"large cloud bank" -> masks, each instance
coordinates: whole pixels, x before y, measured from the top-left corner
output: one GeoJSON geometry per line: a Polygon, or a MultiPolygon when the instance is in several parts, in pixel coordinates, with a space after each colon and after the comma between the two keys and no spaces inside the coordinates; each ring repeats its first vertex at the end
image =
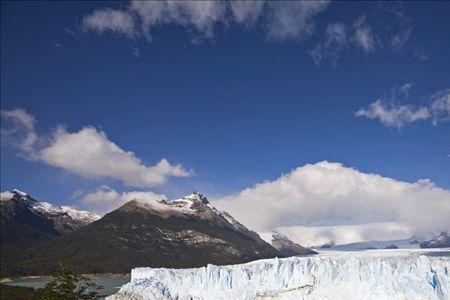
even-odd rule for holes
{"type": "Polygon", "coordinates": [[[302,243],[308,238],[308,244],[324,241],[326,237],[341,243],[355,242],[373,239],[386,239],[407,238],[417,229],[437,230],[450,227],[450,191],[437,187],[428,180],[420,180],[414,183],[403,182],[375,174],[364,173],[352,168],[346,167],[341,164],[324,161],[314,164],[309,164],[298,168],[274,180],[261,183],[242,191],[238,194],[218,199],[213,204],[219,208],[229,212],[247,226],[258,231],[277,230],[302,243]],[[308,229],[317,235],[302,238],[302,234],[308,229]],[[338,234],[345,232],[346,236],[338,234]]]}

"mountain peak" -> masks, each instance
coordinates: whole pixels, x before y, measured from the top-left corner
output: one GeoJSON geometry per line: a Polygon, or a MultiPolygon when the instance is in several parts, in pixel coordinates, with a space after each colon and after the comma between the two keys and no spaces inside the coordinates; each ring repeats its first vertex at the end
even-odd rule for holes
{"type": "Polygon", "coordinates": [[[195,203],[201,203],[205,205],[209,204],[209,202],[207,198],[202,194],[195,190],[190,194],[182,197],[178,199],[173,200],[169,200],[169,202],[180,202],[185,201],[195,203]]]}
{"type": "Polygon", "coordinates": [[[19,195],[23,197],[29,196],[28,195],[28,194],[18,189],[12,189],[11,192],[19,195]]]}
{"type": "Polygon", "coordinates": [[[259,236],[273,247],[279,251],[282,255],[289,256],[301,255],[312,254],[317,253],[294,242],[284,235],[283,235],[276,231],[270,231],[268,232],[259,232],[259,236]]]}
{"type": "Polygon", "coordinates": [[[17,206],[24,210],[28,210],[34,214],[53,221],[55,229],[59,232],[69,232],[100,219],[99,215],[95,213],[76,209],[69,206],[56,206],[46,202],[41,202],[33,198],[29,194],[17,189],[12,189],[12,190],[1,193],[1,204],[7,206],[17,206]]]}
{"type": "Polygon", "coordinates": [[[30,205],[37,202],[37,200],[36,200],[31,197],[26,193],[17,189],[12,189],[12,190],[4,192],[3,191],[0,195],[1,202],[4,202],[12,200],[18,201],[26,205],[30,205]]]}

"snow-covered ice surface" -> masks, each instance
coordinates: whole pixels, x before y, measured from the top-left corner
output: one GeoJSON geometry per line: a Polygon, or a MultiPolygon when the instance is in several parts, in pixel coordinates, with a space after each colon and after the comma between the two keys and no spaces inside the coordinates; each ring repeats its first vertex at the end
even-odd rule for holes
{"type": "Polygon", "coordinates": [[[450,299],[450,249],[396,249],[394,250],[375,250],[348,252],[338,251],[327,251],[314,256],[259,260],[245,264],[226,266],[207,265],[207,267],[190,269],[138,268],[132,270],[131,282],[123,286],[117,294],[107,298],[108,300],[129,299],[137,300],[152,299],[309,299],[382,299],[415,300],[450,299]]]}

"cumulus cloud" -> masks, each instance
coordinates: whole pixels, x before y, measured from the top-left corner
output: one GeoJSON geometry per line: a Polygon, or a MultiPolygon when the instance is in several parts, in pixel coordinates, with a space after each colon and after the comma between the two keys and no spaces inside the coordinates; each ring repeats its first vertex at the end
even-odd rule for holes
{"type": "Polygon", "coordinates": [[[127,202],[135,199],[139,199],[141,201],[154,201],[163,199],[167,199],[165,195],[159,194],[154,193],[150,191],[136,191],[119,193],[115,190],[107,186],[101,186],[95,190],[88,193],[82,195],[80,199],[81,204],[86,208],[101,213],[107,213],[119,207],[127,202]]]}
{"type": "Polygon", "coordinates": [[[1,110],[1,144],[10,144],[19,149],[19,154],[26,158],[34,160],[36,157],[34,150],[34,146],[37,141],[37,135],[35,131],[35,127],[36,121],[34,117],[21,108],[17,108],[10,110],[1,110]]]}
{"type": "Polygon", "coordinates": [[[108,139],[107,135],[93,127],[85,127],[77,132],[70,133],[63,127],[57,127],[50,139],[44,140],[37,135],[35,128],[36,120],[23,109],[16,109],[12,110],[2,110],[2,142],[16,146],[19,154],[30,159],[43,161],[49,165],[60,168],[86,178],[97,179],[110,178],[122,181],[125,185],[143,188],[164,184],[168,177],[187,177],[192,175],[192,171],[187,171],[180,165],[173,165],[163,158],[153,166],[146,165],[132,152],[124,150],[108,139]]]}
{"type": "Polygon", "coordinates": [[[405,101],[409,96],[410,84],[407,84],[397,89],[393,89],[388,95],[386,95],[372,103],[366,108],[358,110],[355,114],[358,117],[365,117],[371,119],[378,119],[383,125],[399,129],[412,123],[423,120],[429,120],[435,125],[441,122],[450,120],[450,89],[444,89],[438,91],[429,97],[429,105],[414,106],[409,104],[400,104],[399,101],[405,101]]]}
{"type": "MultiPolygon", "coordinates": [[[[418,228],[450,228],[450,191],[437,187],[427,179],[412,183],[403,182],[375,174],[364,173],[352,168],[346,167],[341,164],[324,161],[314,164],[309,164],[291,171],[274,180],[261,183],[246,189],[237,194],[218,199],[213,202],[214,206],[229,212],[241,222],[249,227],[258,231],[279,230],[293,238],[295,230],[307,227],[338,225],[379,224],[392,222],[404,224],[406,230],[418,228]]],[[[354,238],[345,239],[345,242],[366,240],[374,237],[359,230],[361,234],[354,238]]]]}
{"type": "Polygon", "coordinates": [[[354,25],[355,32],[353,38],[354,42],[362,49],[367,53],[375,51],[376,37],[373,32],[370,26],[366,23],[365,18],[363,15],[362,17],[358,18],[354,25]]]}
{"type": "Polygon", "coordinates": [[[172,165],[165,159],[163,159],[153,166],[147,166],[131,152],[123,150],[114,143],[109,140],[105,133],[98,130],[92,127],[86,127],[75,133],[70,133],[60,126],[55,132],[50,145],[41,150],[41,156],[43,161],[52,166],[59,167],[78,175],[89,178],[98,179],[109,177],[120,180],[126,185],[138,187],[147,187],[163,184],[168,176],[186,177],[192,175],[180,165],[172,165]]]}
{"type": "Polygon", "coordinates": [[[101,33],[109,31],[131,37],[142,36],[148,39],[151,37],[151,32],[164,25],[181,25],[191,32],[198,33],[207,38],[213,37],[215,27],[233,22],[247,26],[254,24],[259,20],[263,21],[269,38],[278,40],[301,39],[308,36],[313,31],[314,25],[312,18],[328,6],[329,1],[303,1],[299,2],[287,1],[188,1],[132,1],[124,10],[100,9],[88,14],[83,21],[83,28],[101,33]]]}

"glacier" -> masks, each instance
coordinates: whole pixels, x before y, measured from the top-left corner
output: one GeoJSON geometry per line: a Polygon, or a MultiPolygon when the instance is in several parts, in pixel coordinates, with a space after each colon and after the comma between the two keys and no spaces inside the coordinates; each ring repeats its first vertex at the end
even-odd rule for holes
{"type": "Polygon", "coordinates": [[[135,300],[154,299],[228,299],[370,299],[396,299],[401,300],[436,299],[441,300],[450,299],[450,249],[425,250],[421,249],[395,249],[391,250],[375,250],[348,252],[340,251],[326,251],[314,256],[291,257],[259,260],[244,264],[223,266],[209,265],[201,268],[183,269],[153,268],[136,268],[132,270],[130,282],[121,287],[118,293],[107,298],[108,300],[131,299],[135,300]]]}

